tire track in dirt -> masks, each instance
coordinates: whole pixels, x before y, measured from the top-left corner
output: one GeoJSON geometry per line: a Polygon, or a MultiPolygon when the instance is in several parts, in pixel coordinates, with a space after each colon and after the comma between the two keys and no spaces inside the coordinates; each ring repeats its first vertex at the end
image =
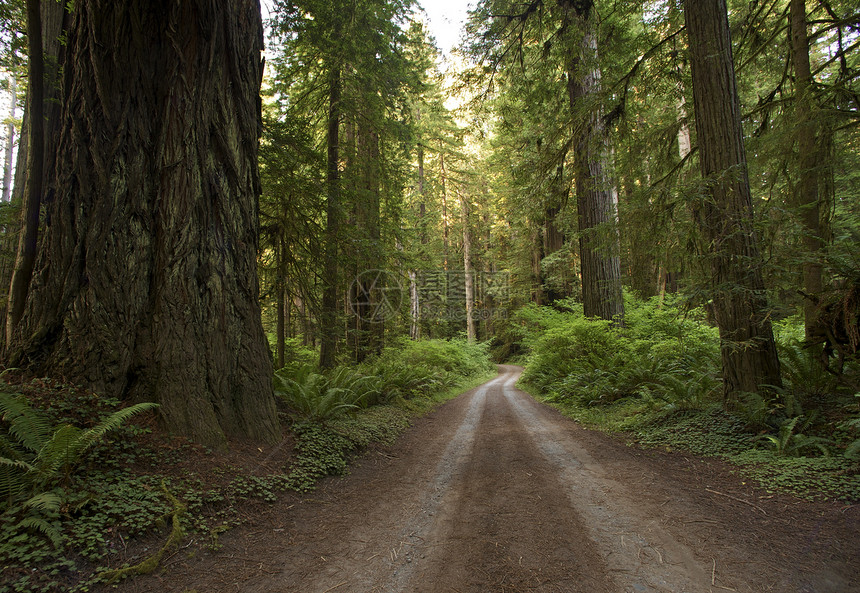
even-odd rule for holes
{"type": "Polygon", "coordinates": [[[700,481],[678,469],[678,457],[661,457],[631,449],[600,434],[589,432],[513,387],[522,369],[503,365],[499,376],[420,419],[390,448],[369,451],[347,477],[325,480],[312,495],[285,497],[252,522],[222,536],[223,549],[172,559],[168,571],[124,584],[126,592],[269,593],[520,593],[717,593],[721,591],[792,593],[845,593],[856,591],[850,575],[860,572],[847,566],[857,543],[830,524],[835,538],[832,550],[845,553],[818,566],[788,563],[789,550],[796,562],[804,557],[788,544],[774,551],[748,544],[751,529],[761,542],[775,525],[735,517],[754,510],[737,503],[737,511],[725,508],[727,501],[704,495],[700,481]],[[700,523],[721,529],[692,529],[700,523]],[[675,464],[660,467],[657,458],[675,464]]]}
{"type": "Polygon", "coordinates": [[[406,587],[396,590],[423,593],[443,591],[479,593],[488,591],[587,592],[600,593],[614,591],[604,563],[581,521],[570,509],[561,483],[556,479],[553,470],[532,442],[505,395],[505,384],[514,381],[518,375],[506,368],[501,380],[489,390],[485,409],[471,452],[463,468],[453,481],[444,501],[444,510],[437,520],[427,544],[427,557],[406,587]]]}
{"type": "Polygon", "coordinates": [[[605,471],[571,435],[569,421],[560,422],[559,418],[512,385],[518,374],[503,386],[505,397],[515,411],[525,430],[564,483],[571,506],[589,527],[589,534],[598,545],[621,590],[642,593],[705,593],[712,591],[711,577],[689,548],[680,543],[659,525],[659,517],[650,517],[642,513],[634,498],[621,483],[608,477],[605,471]]]}

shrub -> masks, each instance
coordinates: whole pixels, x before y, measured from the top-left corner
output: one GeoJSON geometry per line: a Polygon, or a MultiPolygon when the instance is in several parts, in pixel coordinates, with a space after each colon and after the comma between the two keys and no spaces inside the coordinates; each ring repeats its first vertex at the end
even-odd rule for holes
{"type": "Polygon", "coordinates": [[[716,330],[702,323],[703,313],[699,310],[683,311],[668,302],[661,304],[655,299],[640,301],[628,295],[627,304],[626,328],[615,328],[608,321],[585,318],[572,306],[569,313],[532,307],[522,316],[523,327],[544,328],[543,333],[528,337],[533,346],[523,377],[524,381],[560,400],[568,400],[575,405],[588,406],[609,404],[625,398],[647,396],[671,409],[701,408],[717,398],[719,359],[719,342],[716,330]]]}

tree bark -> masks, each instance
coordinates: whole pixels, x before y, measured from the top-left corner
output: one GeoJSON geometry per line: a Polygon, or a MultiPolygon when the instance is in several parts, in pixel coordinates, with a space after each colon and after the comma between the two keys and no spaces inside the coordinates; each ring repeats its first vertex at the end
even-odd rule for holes
{"type": "Polygon", "coordinates": [[[15,264],[12,275],[7,302],[6,331],[6,345],[11,343],[13,333],[23,314],[36,259],[40,212],[43,188],[45,143],[44,100],[44,57],[42,41],[42,29],[40,0],[28,0],[26,4],[29,52],[29,70],[30,118],[31,140],[27,173],[27,190],[21,213],[21,224],[15,264]]]}
{"type": "Polygon", "coordinates": [[[341,75],[339,67],[333,67],[329,75],[329,108],[327,128],[327,211],[322,307],[320,314],[321,337],[319,367],[324,368],[334,368],[337,336],[338,243],[340,207],[339,135],[341,112],[341,75]]]}
{"type": "Polygon", "coordinates": [[[445,157],[441,140],[440,141],[440,179],[441,187],[442,209],[443,241],[443,268],[446,272],[449,268],[449,237],[448,210],[447,175],[445,163],[445,157]]]}
{"type": "Polygon", "coordinates": [[[616,200],[609,170],[607,131],[603,119],[599,101],[601,86],[597,43],[593,13],[593,2],[574,2],[570,0],[560,0],[572,28],[579,37],[577,47],[573,48],[567,67],[569,100],[576,119],[574,162],[575,188],[577,200],[584,316],[608,319],[623,326],[624,313],[621,278],[620,247],[617,226],[616,200]]]}
{"type": "Polygon", "coordinates": [[[56,150],[56,199],[50,203],[31,296],[16,335],[14,363],[26,365],[35,372],[67,378],[109,396],[157,401],[167,429],[210,445],[224,446],[229,436],[271,441],[280,437],[271,384],[271,360],[260,318],[256,256],[259,234],[257,148],[261,129],[262,25],[258,0],[167,2],[161,11],[144,0],[106,3],[95,0],[77,0],[69,31],[64,71],[62,132],[56,150]]]}
{"type": "MultiPolygon", "coordinates": [[[[55,147],[59,138],[61,103],[60,63],[65,52],[65,47],[62,42],[68,22],[67,12],[63,3],[50,0],[42,0],[40,8],[43,66],[44,72],[43,79],[43,146],[55,147]]],[[[12,186],[11,202],[23,210],[26,197],[29,191],[28,178],[30,172],[30,124],[32,99],[28,88],[18,146],[14,179],[12,186]]],[[[56,157],[56,150],[43,150],[40,206],[50,201],[54,191],[52,178],[56,157]]],[[[4,240],[13,259],[17,261],[22,226],[20,223],[4,240]]],[[[7,299],[0,317],[0,333],[4,346],[8,344],[6,327],[9,309],[7,299]]],[[[0,285],[8,292],[11,286],[12,273],[16,262],[12,261],[10,266],[3,270],[0,285]]],[[[35,233],[36,248],[38,250],[38,233],[35,233]]],[[[31,236],[30,244],[35,240],[31,236]]]]}
{"type": "Polygon", "coordinates": [[[469,226],[470,210],[470,205],[466,196],[461,194],[460,198],[461,204],[461,213],[463,228],[463,240],[465,287],[465,298],[466,320],[467,340],[470,344],[476,340],[476,332],[474,316],[474,305],[475,299],[474,280],[474,276],[471,258],[471,234],[469,226]]]}
{"type": "Polygon", "coordinates": [[[351,299],[355,316],[354,337],[355,362],[360,363],[370,354],[378,353],[382,349],[385,317],[389,310],[379,300],[383,287],[376,284],[385,279],[386,275],[376,273],[382,259],[380,248],[380,168],[379,135],[366,125],[357,125],[357,168],[359,190],[355,197],[355,226],[359,233],[359,251],[355,255],[357,266],[355,280],[352,285],[354,293],[351,299]]]}
{"type": "MultiPolygon", "coordinates": [[[[13,172],[14,147],[15,141],[15,127],[12,121],[7,124],[7,141],[4,162],[3,188],[2,199],[3,202],[10,202],[12,194],[13,172]]],[[[11,97],[10,116],[10,120],[15,120],[17,104],[17,89],[14,76],[10,76],[10,93],[11,97]]]]}
{"type": "Polygon", "coordinates": [[[283,229],[279,228],[276,240],[277,249],[276,266],[276,351],[276,369],[282,369],[285,363],[285,341],[286,331],[285,308],[287,304],[285,297],[285,288],[286,280],[284,256],[285,247],[283,237],[283,229]]]}
{"type": "Polygon", "coordinates": [[[768,314],[761,269],[762,263],[753,226],[753,211],[741,125],[739,100],[736,90],[728,19],[725,0],[685,0],[685,17],[690,49],[696,126],[702,175],[706,186],[706,198],[693,205],[693,214],[709,248],[713,286],[713,308],[720,334],[725,402],[728,408],[734,407],[740,392],[759,392],[765,386],[781,386],[780,368],[768,314]]]}
{"type": "MultiPolygon", "coordinates": [[[[822,291],[822,265],[820,257],[823,244],[821,224],[821,200],[819,192],[819,171],[825,160],[818,146],[818,128],[815,115],[807,29],[806,6],[805,0],[790,0],[790,32],[792,52],[792,62],[795,73],[795,88],[796,136],[798,145],[799,179],[795,199],[803,229],[802,242],[805,252],[802,266],[803,290],[810,297],[818,297],[822,291]]],[[[805,331],[807,339],[812,339],[817,303],[811,298],[806,298],[804,305],[805,331]]]]}

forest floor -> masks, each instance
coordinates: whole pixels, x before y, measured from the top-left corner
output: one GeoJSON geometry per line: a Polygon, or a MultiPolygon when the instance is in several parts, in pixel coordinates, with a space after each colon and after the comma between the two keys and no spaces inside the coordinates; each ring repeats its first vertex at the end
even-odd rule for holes
{"type": "Polygon", "coordinates": [[[311,495],[285,495],[272,505],[262,506],[245,524],[221,536],[221,549],[175,554],[159,572],[122,583],[120,592],[299,592],[303,593],[354,592],[574,592],[605,593],[708,592],[847,593],[860,591],[860,505],[835,502],[812,502],[767,493],[741,480],[724,461],[631,446],[621,438],[586,430],[513,386],[522,369],[505,365],[495,379],[438,408],[415,423],[392,447],[370,449],[343,478],[327,478],[311,495]]]}

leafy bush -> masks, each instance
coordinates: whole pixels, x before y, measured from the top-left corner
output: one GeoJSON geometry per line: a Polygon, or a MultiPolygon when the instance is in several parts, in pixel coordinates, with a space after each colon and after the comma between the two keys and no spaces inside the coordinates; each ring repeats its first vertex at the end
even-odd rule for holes
{"type": "Polygon", "coordinates": [[[704,408],[718,398],[719,341],[716,330],[702,323],[703,314],[699,309],[685,312],[667,302],[662,304],[655,299],[640,301],[628,295],[625,328],[615,328],[607,321],[584,318],[575,307],[568,306],[569,312],[530,307],[520,318],[525,328],[544,328],[541,333],[526,338],[534,346],[522,379],[557,400],[580,406],[606,405],[628,398],[647,398],[657,406],[669,409],[704,408]]]}
{"type": "Polygon", "coordinates": [[[573,373],[594,369],[596,361],[601,368],[605,368],[605,362],[612,360],[620,353],[630,351],[629,342],[615,329],[611,328],[609,321],[588,319],[571,316],[550,327],[536,340],[523,375],[523,380],[543,389],[555,390],[559,382],[573,373]]]}
{"type": "Polygon", "coordinates": [[[385,349],[380,355],[373,357],[356,367],[341,366],[327,372],[318,372],[311,364],[293,369],[286,367],[274,373],[275,392],[298,417],[312,421],[330,420],[361,408],[388,403],[397,398],[408,399],[418,396],[429,396],[434,392],[451,388],[462,380],[493,368],[488,358],[486,344],[470,344],[461,340],[437,340],[415,341],[404,340],[385,349]]]}

